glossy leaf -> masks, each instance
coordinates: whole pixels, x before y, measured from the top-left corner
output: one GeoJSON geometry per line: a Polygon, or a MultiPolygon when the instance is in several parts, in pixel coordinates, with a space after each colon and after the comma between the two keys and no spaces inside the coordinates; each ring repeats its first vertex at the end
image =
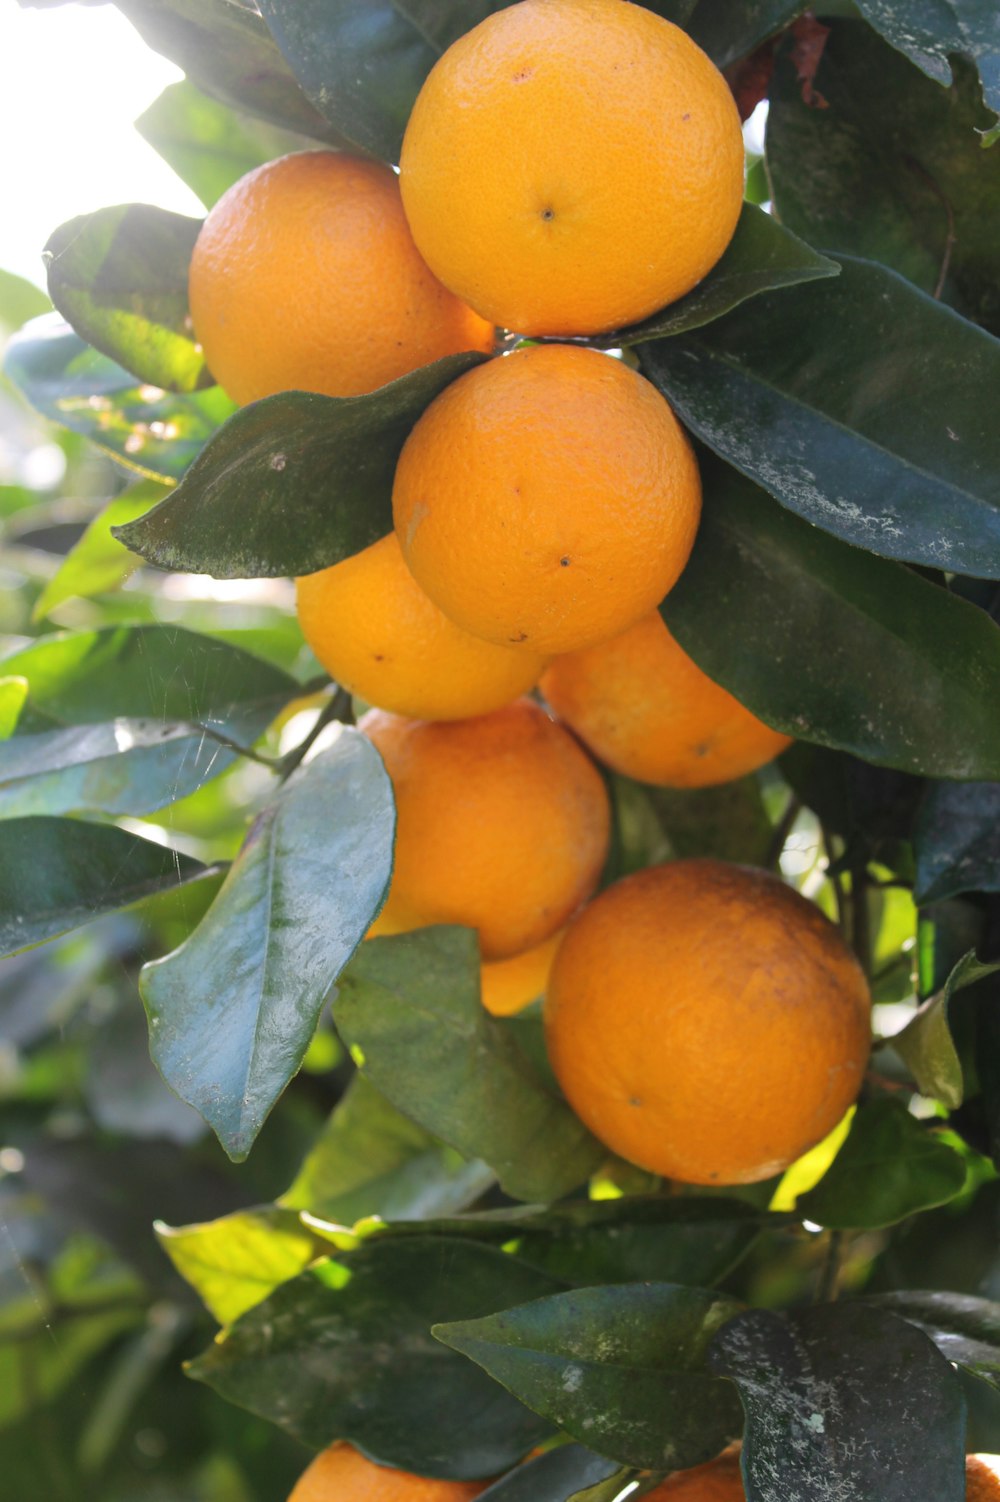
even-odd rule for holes
{"type": "Polygon", "coordinates": [[[553,1292],[554,1282],[497,1249],[435,1236],[398,1241],[378,1236],[285,1285],[242,1318],[188,1368],[191,1375],[210,1384],[221,1396],[271,1420],[317,1450],[338,1438],[349,1439],[382,1463],[454,1479],[494,1475],[518,1461],[550,1428],[461,1357],[449,1352],[430,1335],[431,1325],[444,1318],[474,1318],[496,1307],[553,1292]]]}
{"type": "Polygon", "coordinates": [[[177,951],[145,967],[139,982],[150,1020],[151,1054],[168,1083],[206,1118],[233,1159],[245,1158],[271,1108],[300,1065],[330,988],[382,905],[391,873],[394,814],[391,786],[377,753],[360,733],[345,729],[332,747],[294,774],[257,818],[211,909],[188,940],[177,951]]]}
{"type": "Polygon", "coordinates": [[[955,53],[970,56],[979,68],[986,102],[1000,113],[1000,16],[992,0],[858,0],[858,7],[867,20],[882,33],[891,44],[906,54],[929,76],[946,86],[951,82],[950,57],[955,53]]]}
{"type": "Polygon", "coordinates": [[[841,275],[760,297],[699,333],[640,346],[641,367],[702,441],[799,515],[825,531],[883,556],[988,578],[1000,576],[1000,434],[992,417],[991,394],[1000,381],[1000,343],[881,265],[840,256],[841,275]]]}
{"type": "Polygon", "coordinates": [[[745,56],[785,26],[806,7],[804,0],[696,0],[690,18],[684,23],[687,30],[720,68],[725,68],[745,56]]]}
{"type": "Polygon", "coordinates": [[[1000,782],[977,782],[961,783],[939,782],[929,788],[919,814],[914,832],[916,863],[915,900],[923,906],[970,891],[1000,891],[1000,782]]]}
{"type": "Polygon", "coordinates": [[[144,481],[130,487],[110,502],[89,524],[80,540],[71,548],[55,574],[47,583],[36,601],[32,613],[33,622],[42,620],[60,605],[73,598],[87,598],[116,589],[138,566],[135,556],[111,535],[110,527],[134,520],[164,497],[167,489],[158,482],[144,481]]]}
{"type": "Polygon", "coordinates": [[[235,407],[219,387],[188,395],[163,393],[159,388],[137,384],[135,377],[88,345],[63,322],[48,318],[29,325],[7,345],[3,367],[6,375],[36,409],[56,423],[86,437],[127,466],[148,478],[176,482],[235,407]]]}
{"type": "Polygon", "coordinates": [[[171,496],[140,520],[115,532],[133,550],[161,567],[207,573],[217,578],[281,577],[317,571],[361,550],[392,530],[391,494],[396,462],[410,429],[429,403],[453,380],[485,357],[469,354],[447,357],[367,395],[340,399],[303,392],[283,393],[248,405],[224,426],[171,496]]]}
{"type": "Polygon", "coordinates": [[[567,1502],[585,1488],[589,1488],[616,1475],[618,1468],[615,1463],[576,1444],[565,1444],[525,1462],[495,1483],[482,1494],[481,1502],[567,1502]]]}
{"type": "Polygon", "coordinates": [[[985,965],[978,960],[974,951],[970,951],[954,967],[941,990],[924,1002],[910,1023],[891,1039],[892,1046],[906,1063],[922,1093],[940,1100],[951,1110],[957,1109],[963,1100],[963,1074],[961,1064],[948,1024],[948,1006],[955,992],[982,979],[1000,969],[1000,962],[985,965]]]}
{"type": "Polygon", "coordinates": [[[197,1291],[211,1314],[222,1324],[231,1322],[266,1298],[279,1285],[299,1275],[317,1256],[321,1245],[292,1212],[267,1206],[235,1212],[214,1221],[179,1227],[157,1223],[155,1229],[160,1245],[182,1277],[197,1291]]]}
{"type": "Polygon", "coordinates": [[[775,207],[788,229],[825,248],[866,256],[889,265],[930,294],[939,289],[944,300],[995,334],[1000,333],[1000,242],[994,228],[1000,208],[1000,154],[982,149],[981,134],[993,119],[982,103],[978,79],[972,66],[958,58],[955,86],[943,90],[862,22],[835,19],[816,72],[815,86],[828,105],[821,110],[806,104],[789,47],[782,48],[771,87],[767,134],[767,159],[775,207]]]}
{"type": "Polygon", "coordinates": [[[333,1011],[338,1031],[375,1087],[409,1117],[469,1158],[482,1158],[495,1172],[506,1193],[521,1200],[550,1201],[581,1185],[607,1155],[563,1101],[554,1096],[535,1073],[506,1024],[485,1012],[479,1000],[479,952],[474,932],[456,928],[431,928],[366,942],[340,981],[333,1011]]]}
{"type": "Polygon", "coordinates": [[[433,1327],[437,1339],[470,1357],[518,1397],[575,1438],[620,1463],[662,1471],[692,1466],[713,1457],[739,1429],[739,1410],[730,1389],[709,1374],[705,1352],[716,1332],[740,1307],[733,1300],[711,1292],[660,1282],[580,1289],[550,1296],[479,1319],[454,1320],[433,1327]]]}
{"type": "Polygon", "coordinates": [[[25,818],[0,821],[0,954],[9,955],[81,926],[102,914],[120,909],[172,886],[198,878],[206,869],[199,863],[175,851],[112,826],[55,818],[25,818]]]}
{"type": "Polygon", "coordinates": [[[714,1368],[737,1384],[746,1414],[742,1466],[748,1502],[829,1502],[833,1496],[891,1502],[912,1502],[913,1497],[933,1497],[936,1502],[964,1502],[964,1402],[958,1377],[924,1334],[891,1314],[864,1306],[839,1303],[783,1315],[758,1309],[739,1315],[719,1333],[713,1347],[714,1368]]]}
{"type": "Polygon", "coordinates": [[[855,549],[797,518],[726,466],[706,457],[702,466],[706,503],[691,560],[661,608],[668,626],[695,661],[763,720],[786,733],[913,773],[950,778],[1000,777],[1000,742],[997,737],[995,707],[1000,689],[1000,630],[984,612],[906,568],[855,549]]]}
{"type": "Polygon", "coordinates": [[[965,1186],[966,1172],[964,1159],[895,1100],[878,1100],[858,1107],[845,1142],[826,1175],[815,1188],[797,1200],[796,1213],[830,1229],[872,1229],[891,1225],[910,1215],[952,1200],[965,1186]]]}
{"type": "Polygon", "coordinates": [[[945,1358],[1000,1389],[1000,1304],[987,1299],[949,1291],[904,1289],[871,1296],[866,1301],[893,1312],[919,1326],[932,1340],[945,1358]]]}
{"type": "Polygon", "coordinates": [[[43,253],[47,268],[49,293],[55,306],[81,337],[145,383],[172,391],[189,392],[215,383],[191,329],[188,305],[188,268],[202,221],[144,204],[130,204],[104,209],[72,219],[51,234],[43,253]]]}

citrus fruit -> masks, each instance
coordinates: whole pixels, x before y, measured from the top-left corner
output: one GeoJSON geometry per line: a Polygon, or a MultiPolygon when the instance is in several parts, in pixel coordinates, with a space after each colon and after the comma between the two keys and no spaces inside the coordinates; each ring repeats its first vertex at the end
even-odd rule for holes
{"type": "Polygon", "coordinates": [[[972,1454],[966,1458],[966,1502],[1000,1502],[1000,1481],[994,1469],[978,1456],[972,1454]]]}
{"type": "Polygon", "coordinates": [[[195,246],[188,278],[192,323],[213,375],[235,401],[242,403],[293,388],[344,397],[370,391],[440,357],[470,349],[490,351],[495,330],[445,289],[430,271],[414,245],[402,209],[396,177],[388,166],[327,151],[310,151],[287,156],[254,169],[232,186],[209,212],[195,246]]]}
{"type": "Polygon", "coordinates": [[[287,1502],[469,1502],[484,1490],[489,1482],[460,1482],[429,1478],[374,1463],[348,1444],[339,1442],[319,1454],[299,1479],[287,1502]]]}
{"type": "Polygon", "coordinates": [[[616,359],[579,347],[552,345],[527,348],[479,366],[449,385],[424,412],[404,445],[397,468],[393,494],[394,523],[406,562],[424,591],[463,629],[493,642],[543,654],[572,651],[622,631],[656,606],[678,577],[688,558],[700,517],[700,478],[690,443],[667,404],[647,380],[616,359]]]}
{"type": "Polygon", "coordinates": [[[487,713],[524,693],[536,683],[547,659],[483,641],[455,626],[421,590],[405,565],[394,532],[353,557],[296,581],[298,619],[304,636],[320,662],[338,683],[372,705],[410,716],[428,719],[460,718],[487,713]]]}
{"type": "Polygon", "coordinates": [[[393,877],[387,904],[373,932],[385,933],[434,924],[463,924],[477,929],[484,959],[504,959],[538,945],[560,928],[595,886],[609,845],[609,801],[600,774],[572,736],[530,700],[522,699],[489,715],[452,722],[418,721],[374,710],[358,723],[380,753],[395,789],[397,824],[393,877]]]}
{"type": "Polygon", "coordinates": [[[647,1494],[648,1502],[745,1502],[745,1492],[741,1475],[739,1446],[732,1446],[708,1463],[677,1472],[647,1494]]]}
{"type": "Polygon", "coordinates": [[[709,859],[692,859],[648,868],[620,881],[600,895],[572,922],[556,955],[546,996],[545,1019],[550,1059],[560,1084],[579,1117],[611,1149],[641,1167],[680,1181],[704,1184],[753,1182],[775,1175],[831,1131],[857,1095],[869,1053],[869,994],[863,972],[837,931],[814,905],[768,873],[709,859]]]}
{"type": "Polygon", "coordinates": [[[481,966],[480,982],[482,1005],[493,1015],[504,1016],[515,1014],[543,995],[554,958],[562,937],[562,929],[537,946],[505,960],[486,962],[481,966]]]}
{"type": "Polygon", "coordinates": [[[601,762],[618,772],[643,782],[685,788],[712,785],[735,779],[770,761],[790,744],[790,738],[766,726],[691,660],[672,636],[658,611],[652,611],[622,634],[591,647],[558,657],[543,676],[542,691],[557,715],[572,728],[601,762]]]}
{"type": "Polygon", "coordinates": [[[400,161],[403,202],[417,246],[443,283],[494,323],[528,334],[575,335],[609,330],[642,318],[691,289],[721,257],[735,229],[743,198],[744,154],[739,115],[723,75],[685,32],[651,11],[623,0],[523,0],[488,17],[451,46],[432,69],[417,98],[405,134],[400,161]]]}

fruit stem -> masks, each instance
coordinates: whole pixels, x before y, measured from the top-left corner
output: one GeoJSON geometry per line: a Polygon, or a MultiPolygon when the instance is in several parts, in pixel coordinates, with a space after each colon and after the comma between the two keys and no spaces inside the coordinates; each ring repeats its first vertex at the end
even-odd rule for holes
{"type": "Polygon", "coordinates": [[[343,687],[339,687],[326,703],[305,738],[274,765],[282,782],[286,781],[302,762],[310,749],[326,726],[335,721],[350,725],[355,723],[351,696],[343,687]]]}
{"type": "Polygon", "coordinates": [[[828,1239],[814,1299],[815,1303],[835,1302],[837,1298],[843,1252],[845,1248],[845,1238],[842,1230],[830,1230],[828,1234],[828,1239]]]}

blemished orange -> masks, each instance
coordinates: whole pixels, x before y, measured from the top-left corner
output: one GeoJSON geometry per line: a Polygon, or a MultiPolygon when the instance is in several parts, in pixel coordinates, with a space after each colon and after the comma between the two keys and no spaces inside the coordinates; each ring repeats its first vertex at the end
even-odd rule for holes
{"type": "Polygon", "coordinates": [[[529,347],[477,367],[448,386],[419,419],[400,454],[393,491],[394,523],[406,562],[424,591],[462,628],[489,641],[544,654],[567,653],[620,632],[654,608],[673,585],[688,559],[700,518],[701,490],[697,464],[689,440],[666,402],[646,379],[618,360],[578,346],[550,345],[529,347]]]}
{"type": "Polygon", "coordinates": [[[677,1472],[647,1494],[648,1502],[746,1502],[740,1467],[740,1446],[732,1446],[711,1461],[693,1468],[677,1472]]]}
{"type": "Polygon", "coordinates": [[[490,351],[496,330],[440,284],[415,247],[404,215],[396,175],[383,164],[322,150],[291,154],[252,170],[231,187],[210,211],[196,242],[188,278],[193,327],[215,378],[240,405],[290,388],[344,397],[371,391],[437,358],[467,350],[490,351]]]}
{"type": "Polygon", "coordinates": [[[595,888],[609,846],[610,807],[602,778],[584,749],[534,702],[523,698],[488,715],[459,721],[435,722],[408,719],[373,709],[358,724],[380,752],[395,790],[397,821],[393,876],[387,903],[371,932],[382,934],[435,924],[463,924],[477,929],[484,960],[504,959],[539,945],[559,928],[595,888]]]}
{"type": "Polygon", "coordinates": [[[863,970],[836,930],[818,908],[770,873],[708,859],[690,859],[644,869],[608,888],[571,923],[555,959],[546,995],[545,1020],[550,1061],[569,1102],[595,1135],[624,1159],[678,1181],[709,1185],[754,1182],[775,1175],[825,1136],[854,1102],[870,1049],[870,998],[863,970]]]}
{"type": "Polygon", "coordinates": [[[508,959],[482,963],[480,977],[482,1002],[487,1011],[496,1016],[507,1016],[515,1014],[543,995],[554,958],[563,934],[562,929],[535,947],[508,959]]]}
{"type": "MultiPolygon", "coordinates": [[[[966,1502],[1000,1502],[1000,1479],[993,1468],[977,1455],[969,1455],[966,1461],[966,1502]]],[[[991,1457],[995,1464],[997,1457],[991,1457]]]]}
{"type": "Polygon", "coordinates": [[[659,612],[654,610],[625,632],[595,646],[557,657],[540,681],[543,694],[560,719],[569,725],[603,764],[624,775],[646,783],[683,788],[703,787],[727,782],[759,768],[788,747],[791,738],[767,726],[699,668],[670,633],[659,612]]]}
{"type": "Polygon", "coordinates": [[[472,1502],[490,1482],[464,1482],[429,1478],[372,1462],[348,1443],[338,1443],[318,1454],[295,1485],[287,1502],[472,1502]]]}
{"type": "Polygon", "coordinates": [[[298,619],[305,639],[335,681],[370,705],[422,719],[457,719],[487,713],[531,690],[547,663],[545,658],[488,643],[462,630],[447,618],[419,587],[405,564],[394,532],[360,553],[296,581],[298,619]]]}
{"type": "Polygon", "coordinates": [[[723,75],[684,31],[644,7],[621,0],[523,0],[488,17],[451,46],[432,69],[417,98],[405,134],[400,162],[403,202],[417,244],[441,281],[492,322],[527,335],[576,335],[607,331],[641,319],[690,290],[719,259],[732,237],[742,207],[745,153],[738,113],[723,75]]]}

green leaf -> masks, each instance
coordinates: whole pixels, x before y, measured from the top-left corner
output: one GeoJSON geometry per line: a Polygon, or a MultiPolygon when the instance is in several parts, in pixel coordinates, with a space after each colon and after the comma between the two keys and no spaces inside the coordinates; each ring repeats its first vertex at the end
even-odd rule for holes
{"type": "Polygon", "coordinates": [[[1000,343],[881,265],[840,256],[842,275],[762,296],[696,334],[641,345],[640,366],[700,438],[794,512],[826,531],[879,555],[986,578],[1000,576],[1000,441],[992,413],[992,394],[1000,382],[1000,343]]]}
{"type": "Polygon", "coordinates": [[[42,254],[47,266],[49,293],[56,308],[83,339],[146,383],[184,394],[215,383],[191,330],[188,303],[188,269],[202,221],[144,204],[130,204],[102,209],[70,220],[51,235],[42,254]]]}
{"type": "Polygon", "coordinates": [[[585,1129],[569,1108],[540,1082],[505,1023],[486,1014],[479,1000],[479,953],[475,933],[463,928],[430,928],[365,943],[340,981],[333,1012],[338,1030],[373,1085],[410,1118],[469,1158],[481,1158],[495,1171],[505,1192],[517,1199],[546,1202],[564,1195],[586,1180],[608,1153],[585,1129]]]}
{"type": "Polygon", "coordinates": [[[767,134],[767,160],[776,211],[787,228],[826,248],[865,256],[888,265],[933,295],[944,270],[940,293],[944,300],[997,335],[1000,331],[1000,242],[993,229],[1000,207],[1000,155],[982,150],[981,135],[993,119],[983,106],[974,68],[957,58],[955,87],[943,91],[862,22],[835,20],[823,50],[814,83],[828,105],[822,110],[806,104],[789,46],[781,49],[771,87],[767,134]]]}
{"type": "Polygon", "coordinates": [[[620,1463],[661,1471],[689,1467],[711,1458],[740,1430],[739,1410],[730,1389],[707,1371],[706,1350],[718,1328],[741,1307],[722,1294],[660,1282],[579,1289],[553,1295],[479,1319],[454,1320],[433,1326],[435,1337],[479,1364],[520,1399],[574,1437],[620,1463]]]}
{"type": "Polygon", "coordinates": [[[0,742],[8,739],[14,732],[27,699],[28,687],[27,680],[22,676],[13,675],[0,677],[0,742]]]}
{"type": "Polygon", "coordinates": [[[43,619],[60,605],[73,598],[89,598],[118,588],[137,567],[137,559],[111,533],[110,528],[136,519],[164,496],[167,490],[160,482],[140,481],[115,498],[91,521],[83,535],[70,550],[54,576],[46,584],[33,607],[32,620],[36,622],[43,619]]]}
{"type": "Polygon", "coordinates": [[[806,7],[806,0],[695,0],[690,16],[683,24],[697,42],[709,55],[719,68],[725,68],[745,56],[786,25],[806,7]]]}
{"type": "Polygon", "coordinates": [[[922,1004],[911,1021],[889,1041],[905,1062],[922,1093],[938,1099],[951,1110],[957,1109],[963,1101],[963,1071],[948,1023],[948,1006],[955,992],[984,978],[1000,969],[1000,963],[982,964],[972,950],[962,957],[952,970],[942,988],[922,1004]]]}
{"type": "Polygon", "coordinates": [[[879,1100],[858,1107],[847,1137],[828,1172],[816,1187],[796,1201],[796,1214],[831,1229],[872,1229],[888,1226],[920,1211],[950,1201],[965,1187],[966,1173],[964,1159],[923,1124],[917,1121],[898,1100],[879,1100]]]}
{"type": "Polygon", "coordinates": [[[365,1216],[378,1215],[386,1220],[417,1220],[456,1213],[487,1190],[495,1177],[480,1161],[467,1162],[393,1108],[360,1073],[352,1080],[280,1203],[324,1220],[350,1226],[365,1216]]]}
{"type": "Polygon", "coordinates": [[[222,1325],[231,1322],[266,1298],[277,1286],[301,1274],[317,1256],[320,1244],[291,1211],[266,1206],[235,1212],[214,1221],[174,1228],[159,1222],[154,1227],[160,1245],[182,1277],[196,1290],[210,1312],[222,1325]]]}
{"type": "Polygon", "coordinates": [[[230,186],[259,165],[310,145],[302,136],[235,111],[204,93],[187,79],[169,86],[135,122],[136,129],[209,209],[230,186]]]}
{"type": "Polygon", "coordinates": [[[717,786],[691,789],[643,787],[676,857],[709,856],[751,865],[764,865],[774,836],[765,811],[760,784],[755,774],[717,786]]]}
{"type": "Polygon", "coordinates": [[[180,486],[145,517],[115,532],[126,545],[160,567],[208,573],[217,578],[281,577],[315,572],[357,552],[387,534],[392,528],[391,495],[396,462],[411,428],[427,406],[449,383],[487,357],[471,353],[447,357],[362,397],[338,398],[303,392],[282,393],[251,404],[230,419],[197,460],[180,486]]]}
{"type": "Polygon", "coordinates": [[[922,905],[938,902],[965,892],[1000,891],[1000,782],[941,783],[929,787],[913,832],[916,861],[915,900],[922,905]]]}
{"type": "Polygon", "coordinates": [[[916,1325],[926,1333],[947,1360],[973,1373],[996,1388],[1000,1388],[1000,1304],[984,1298],[940,1290],[923,1291],[906,1289],[868,1296],[866,1302],[889,1310],[916,1325]]]}
{"type": "Polygon", "coordinates": [[[742,1467],[748,1502],[828,1502],[835,1496],[897,1502],[923,1497],[940,1502],[964,1502],[964,1400],[957,1375],[924,1334],[892,1315],[869,1307],[840,1303],[783,1314],[754,1309],[737,1317],[715,1338],[714,1368],[737,1384],[746,1414],[742,1467]]]}
{"type": "Polygon", "coordinates": [[[35,1410],[49,1404],[75,1380],[85,1381],[84,1368],[101,1352],[127,1331],[141,1325],[145,1318],[142,1306],[135,1304],[79,1317],[66,1322],[56,1334],[48,1324],[31,1337],[0,1343],[0,1430],[7,1431],[35,1410]]]}
{"type": "Polygon", "coordinates": [[[482,1494],[481,1502],[570,1502],[582,1489],[592,1487],[616,1475],[618,1471],[616,1464],[576,1444],[565,1444],[527,1461],[496,1482],[482,1494]]]}
{"type": "Polygon", "coordinates": [[[6,375],[36,409],[53,421],[88,438],[130,468],[147,477],[172,482],[177,480],[236,406],[218,387],[189,395],[165,394],[158,388],[137,384],[134,376],[92,348],[63,323],[47,319],[31,325],[7,344],[3,366],[6,375]]]}
{"type": "Polygon", "coordinates": [[[151,1054],[169,1085],[208,1120],[231,1158],[245,1159],[272,1106],[300,1065],[330,988],[384,902],[391,872],[394,817],[391,784],[371,743],[357,731],[344,728],[333,746],[295,773],[257,818],[211,909],[188,940],[172,954],[143,968],[140,987],[150,1020],[151,1054]]]}
{"type": "Polygon", "coordinates": [[[952,80],[951,55],[956,53],[971,57],[979,69],[986,103],[1000,113],[1000,37],[997,13],[993,0],[857,0],[858,7],[867,20],[894,46],[906,54],[930,77],[946,87],[952,80]]]}
{"type": "Polygon", "coordinates": [[[445,1318],[473,1319],[499,1306],[553,1292],[553,1281],[493,1247],[439,1237],[399,1239],[376,1237],[285,1285],[247,1314],[188,1368],[191,1376],[208,1383],[224,1397],[276,1423],[315,1449],[348,1438],[380,1462],[426,1474],[461,1479],[498,1474],[547,1434],[550,1428],[462,1358],[446,1351],[430,1334],[431,1325],[445,1318]]]}
{"type": "Polygon", "coordinates": [[[0,330],[11,334],[28,321],[51,310],[50,300],[43,291],[27,279],[0,268],[0,330]]]}
{"type": "Polygon", "coordinates": [[[301,90],[254,6],[223,0],[116,0],[117,7],[127,16],[149,46],[175,63],[207,94],[236,109],[338,148],[347,143],[311,105],[301,90]]]}
{"type": "Polygon", "coordinates": [[[198,862],[164,846],[139,837],[111,825],[100,825],[59,818],[25,818],[0,821],[0,954],[9,955],[86,924],[99,915],[122,908],[172,886],[198,878],[207,869],[198,862]]]}
{"type": "Polygon", "coordinates": [[[929,776],[960,778],[1000,777],[1000,742],[997,737],[995,708],[1000,692],[1000,630],[983,611],[902,566],[853,548],[795,517],[731,469],[707,457],[702,464],[706,503],[691,560],[660,608],[669,627],[699,666],[766,722],[793,736],[850,752],[866,760],[929,776]]]}

